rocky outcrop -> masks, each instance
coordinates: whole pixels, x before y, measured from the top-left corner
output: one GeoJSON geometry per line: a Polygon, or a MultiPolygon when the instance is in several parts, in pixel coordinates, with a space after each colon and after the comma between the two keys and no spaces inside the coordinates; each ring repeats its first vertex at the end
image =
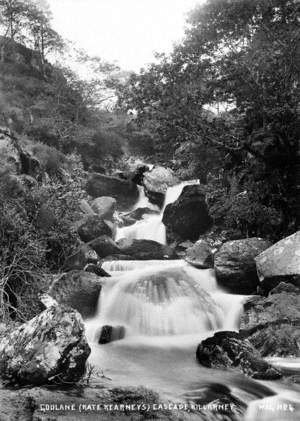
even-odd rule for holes
{"type": "Polygon", "coordinates": [[[121,251],[117,244],[108,236],[106,235],[102,235],[89,243],[89,245],[97,254],[100,258],[105,258],[105,257],[121,253],[121,251]]]}
{"type": "Polygon", "coordinates": [[[122,326],[114,326],[106,325],[101,328],[101,331],[100,336],[98,342],[100,344],[106,344],[115,341],[123,339],[125,336],[125,328],[122,326]]]}
{"type": "Polygon", "coordinates": [[[200,343],[197,349],[196,354],[197,359],[200,364],[206,367],[213,368],[231,368],[236,369],[251,377],[258,379],[271,380],[281,378],[281,372],[263,360],[260,354],[247,339],[244,339],[238,332],[224,331],[221,332],[218,332],[212,337],[206,339],[200,343]]]}
{"type": "Polygon", "coordinates": [[[261,352],[262,357],[285,357],[287,356],[300,357],[300,290],[292,285],[281,283],[271,292],[268,297],[254,297],[245,304],[244,308],[244,312],[241,317],[240,328],[243,333],[249,340],[254,347],[261,352]]]}
{"type": "Polygon", "coordinates": [[[28,322],[23,324],[1,340],[0,345],[0,356],[1,376],[11,383],[23,385],[31,384],[35,385],[39,385],[52,382],[57,383],[70,383],[78,381],[84,373],[86,361],[90,353],[90,349],[86,340],[84,332],[84,326],[80,315],[72,309],[66,307],[52,306],[28,322]]]}
{"type": "Polygon", "coordinates": [[[3,172],[4,169],[8,171],[12,174],[19,174],[21,171],[21,161],[19,151],[17,146],[16,141],[12,136],[10,130],[6,128],[0,127],[0,167],[3,172]]]}
{"type": "Polygon", "coordinates": [[[168,187],[173,186],[179,183],[179,181],[171,169],[158,166],[152,169],[151,171],[145,172],[143,180],[143,184],[145,189],[145,193],[146,195],[152,203],[156,204],[161,207],[163,204],[165,195],[168,187]]]}
{"type": "Polygon", "coordinates": [[[112,228],[98,215],[89,215],[85,217],[79,225],[77,229],[79,235],[81,240],[87,243],[103,235],[112,236],[113,232],[112,228]]]}
{"type": "Polygon", "coordinates": [[[41,167],[39,161],[27,151],[23,149],[18,140],[9,129],[4,127],[0,127],[0,167],[1,171],[8,171],[11,175],[15,175],[24,174],[34,177],[38,177],[41,173],[41,167]]]}
{"type": "Polygon", "coordinates": [[[231,241],[224,243],[214,257],[214,264],[217,280],[220,285],[230,292],[238,294],[248,294],[255,293],[259,282],[256,270],[255,259],[261,252],[270,247],[271,243],[263,239],[254,237],[240,240],[231,241]]]}
{"type": "Polygon", "coordinates": [[[173,248],[168,246],[165,246],[155,241],[149,240],[127,239],[122,239],[117,243],[119,247],[122,254],[129,256],[131,256],[132,260],[152,260],[169,259],[177,257],[173,248]]]}
{"type": "Polygon", "coordinates": [[[290,282],[300,287],[300,230],[292,235],[279,241],[271,247],[265,250],[255,258],[257,271],[262,287],[268,291],[276,286],[280,282],[290,282]]]}
{"type": "Polygon", "coordinates": [[[198,240],[193,246],[188,248],[186,252],[185,260],[190,264],[196,267],[196,268],[203,269],[212,268],[213,266],[213,255],[212,250],[208,243],[204,240],[198,240]]]}
{"type": "Polygon", "coordinates": [[[89,178],[86,186],[86,190],[88,194],[94,198],[97,198],[103,196],[108,196],[113,198],[117,200],[118,208],[125,209],[130,207],[137,201],[138,197],[138,190],[136,184],[128,180],[124,180],[119,178],[106,176],[101,174],[96,173],[92,173],[89,178]]]}
{"type": "Polygon", "coordinates": [[[104,197],[99,197],[94,200],[91,205],[92,210],[97,214],[97,215],[105,220],[113,220],[113,216],[116,209],[117,203],[116,199],[115,199],[111,197],[103,196],[104,197]]]}
{"type": "Polygon", "coordinates": [[[190,240],[194,241],[198,239],[200,235],[206,232],[212,226],[212,220],[208,213],[207,206],[205,200],[205,194],[202,187],[199,185],[189,185],[184,187],[180,196],[176,201],[166,206],[163,216],[163,222],[167,228],[167,237],[171,240],[177,237],[182,240],[190,240]]]}
{"type": "Polygon", "coordinates": [[[84,271],[73,271],[59,275],[56,275],[49,289],[48,294],[61,304],[67,305],[79,311],[84,318],[92,317],[95,313],[102,284],[101,278],[92,273],[84,271]]]}

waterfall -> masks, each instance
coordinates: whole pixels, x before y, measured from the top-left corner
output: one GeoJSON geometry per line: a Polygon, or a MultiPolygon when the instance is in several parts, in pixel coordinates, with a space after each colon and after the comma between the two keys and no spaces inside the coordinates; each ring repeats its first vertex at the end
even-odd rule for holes
{"type": "MultiPolygon", "coordinates": [[[[152,215],[145,215],[142,220],[130,226],[117,229],[116,237],[116,241],[120,240],[121,238],[154,240],[162,244],[166,244],[166,229],[162,221],[164,211],[167,205],[177,200],[185,186],[190,185],[199,184],[199,180],[192,180],[183,182],[173,187],[169,187],[166,193],[164,204],[160,213],[152,215]]],[[[134,208],[135,209],[143,207],[147,207],[154,210],[153,204],[151,204],[146,196],[143,188],[139,185],[139,199],[134,208]]]]}
{"type": "Polygon", "coordinates": [[[227,327],[233,330],[238,328],[238,320],[245,297],[224,293],[218,288],[213,270],[199,270],[188,265],[184,260],[173,261],[156,261],[144,262],[138,261],[106,262],[103,267],[113,276],[105,280],[99,301],[99,309],[95,325],[96,331],[101,325],[124,326],[126,330],[126,336],[159,336],[197,334],[204,334],[227,327]]]}

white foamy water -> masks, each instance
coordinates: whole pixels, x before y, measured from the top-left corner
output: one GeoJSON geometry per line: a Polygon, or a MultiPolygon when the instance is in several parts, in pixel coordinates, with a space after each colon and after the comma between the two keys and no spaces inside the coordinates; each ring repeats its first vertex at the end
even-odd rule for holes
{"type": "Polygon", "coordinates": [[[127,336],[137,336],[141,335],[150,336],[179,335],[198,333],[203,334],[224,328],[234,330],[238,328],[238,320],[246,297],[227,294],[218,287],[212,270],[199,270],[180,260],[173,261],[138,261],[106,262],[103,268],[113,276],[106,279],[100,296],[98,313],[93,322],[95,326],[94,332],[98,330],[100,325],[121,325],[126,328],[127,336]]]}
{"type": "MultiPolygon", "coordinates": [[[[116,242],[122,238],[133,239],[144,239],[157,241],[162,244],[166,244],[166,230],[165,226],[162,222],[163,213],[167,205],[177,200],[185,186],[199,184],[199,180],[192,180],[183,182],[173,187],[169,187],[166,193],[164,204],[161,212],[156,215],[145,215],[143,219],[130,226],[117,229],[116,238],[116,242]]],[[[153,209],[153,206],[145,195],[143,188],[139,186],[139,199],[134,208],[134,209],[146,207],[153,209]]]]}
{"type": "MultiPolygon", "coordinates": [[[[198,270],[182,260],[149,261],[112,261],[103,263],[103,269],[110,274],[111,278],[103,278],[103,287],[99,299],[97,313],[93,319],[86,321],[87,334],[92,350],[90,362],[105,372],[114,386],[146,386],[158,392],[162,397],[177,401],[205,402],[205,398],[211,399],[213,389],[220,390],[225,389],[234,397],[249,405],[245,415],[240,417],[241,421],[286,421],[299,419],[299,391],[295,391],[296,386],[289,386],[279,382],[258,382],[230,370],[205,369],[196,362],[195,354],[197,346],[202,340],[221,330],[239,330],[239,322],[246,296],[234,295],[224,292],[217,284],[213,270],[198,270]],[[125,327],[125,338],[105,345],[97,345],[102,325],[121,326],[125,327]],[[283,405],[291,405],[295,410],[288,412],[283,405]]],[[[155,215],[147,215],[144,219],[129,227],[118,229],[117,239],[125,238],[151,239],[165,244],[165,228],[161,221],[164,208],[178,198],[184,186],[190,184],[198,184],[193,180],[168,189],[162,211],[155,215]]],[[[284,367],[292,372],[298,369],[300,359],[271,359],[271,363],[280,367],[284,367]]],[[[135,208],[150,207],[146,196],[140,190],[140,199],[135,208]]]]}

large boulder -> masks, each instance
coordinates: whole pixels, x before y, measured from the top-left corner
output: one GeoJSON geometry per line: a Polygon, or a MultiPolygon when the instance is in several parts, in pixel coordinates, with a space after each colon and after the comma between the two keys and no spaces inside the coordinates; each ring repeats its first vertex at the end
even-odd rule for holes
{"type": "Polygon", "coordinates": [[[240,240],[231,241],[224,243],[214,257],[214,266],[218,283],[232,293],[241,294],[250,294],[255,292],[259,283],[259,282],[256,270],[255,259],[261,252],[270,247],[271,243],[263,239],[254,237],[240,240]]]}
{"type": "Polygon", "coordinates": [[[189,247],[186,251],[185,259],[188,263],[197,268],[201,269],[212,268],[213,266],[213,255],[212,250],[208,243],[204,240],[198,240],[193,246],[189,247]]]}
{"type": "Polygon", "coordinates": [[[31,384],[38,385],[49,383],[70,383],[78,381],[84,373],[86,361],[90,353],[90,349],[85,337],[83,321],[79,313],[68,307],[52,306],[28,322],[24,323],[2,339],[0,343],[0,356],[1,376],[12,383],[23,385],[31,384]]]}
{"type": "Polygon", "coordinates": [[[106,235],[103,235],[99,237],[90,242],[89,245],[97,254],[100,258],[102,258],[113,255],[120,254],[121,252],[120,248],[119,247],[110,237],[106,235]]]}
{"type": "Polygon", "coordinates": [[[134,239],[121,239],[118,243],[121,253],[127,256],[131,256],[132,260],[150,260],[171,259],[176,257],[174,249],[171,247],[162,245],[162,244],[152,240],[134,239]]]}
{"type": "Polygon", "coordinates": [[[258,276],[262,286],[266,289],[269,290],[276,286],[280,281],[290,282],[296,285],[300,286],[300,231],[299,231],[288,237],[283,239],[264,251],[255,258],[258,276]]]}
{"type": "Polygon", "coordinates": [[[163,204],[166,192],[168,188],[175,185],[179,183],[178,177],[176,177],[171,169],[158,166],[149,171],[144,173],[143,183],[145,190],[146,195],[152,203],[156,204],[161,207],[163,204]]]}
{"type": "Polygon", "coordinates": [[[89,178],[86,186],[86,190],[88,194],[94,198],[97,198],[103,196],[108,196],[116,199],[119,208],[129,208],[137,201],[139,193],[136,184],[128,180],[124,180],[119,178],[106,176],[101,174],[96,173],[92,173],[89,178]]]}
{"type": "Polygon", "coordinates": [[[274,368],[269,364],[263,360],[260,354],[247,339],[244,339],[239,333],[230,331],[222,331],[214,334],[215,335],[204,340],[199,344],[196,353],[196,357],[199,363],[204,366],[210,368],[233,368],[238,370],[251,377],[258,379],[270,380],[277,379],[281,377],[280,371],[274,368]]]}
{"type": "Polygon", "coordinates": [[[240,328],[243,333],[249,340],[254,347],[259,350],[263,357],[285,357],[289,356],[296,357],[300,357],[300,290],[292,285],[281,283],[271,292],[268,297],[253,297],[244,305],[244,312],[241,317],[240,328]]]}
{"type": "Polygon", "coordinates": [[[77,229],[79,235],[81,240],[87,243],[103,235],[112,236],[113,232],[112,228],[98,215],[89,215],[85,217],[79,225],[77,229]]]}
{"type": "Polygon", "coordinates": [[[176,201],[166,206],[163,216],[163,222],[167,228],[167,237],[173,239],[174,236],[184,240],[190,240],[194,241],[198,239],[200,234],[204,233],[212,226],[212,220],[208,213],[208,211],[202,186],[198,185],[189,185],[184,187],[180,196],[176,201]]]}
{"type": "Polygon", "coordinates": [[[61,304],[67,305],[79,311],[84,318],[91,317],[95,314],[97,308],[98,300],[102,285],[101,278],[93,273],[82,271],[72,271],[67,273],[56,275],[49,289],[48,294],[61,304]]]}
{"type": "Polygon", "coordinates": [[[113,220],[113,216],[116,209],[117,203],[116,199],[106,196],[95,198],[91,205],[92,210],[99,216],[105,220],[105,219],[109,220],[113,220]]]}

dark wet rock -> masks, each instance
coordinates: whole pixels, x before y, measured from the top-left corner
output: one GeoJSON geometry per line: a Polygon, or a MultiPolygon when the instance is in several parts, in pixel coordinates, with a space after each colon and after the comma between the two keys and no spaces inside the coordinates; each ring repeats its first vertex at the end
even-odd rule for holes
{"type": "Polygon", "coordinates": [[[118,208],[127,208],[133,205],[137,201],[138,197],[138,190],[136,184],[130,181],[114,177],[111,177],[96,173],[92,173],[87,183],[86,188],[87,193],[93,197],[93,198],[97,198],[103,196],[108,196],[113,198],[117,200],[118,208]]]}
{"type": "Polygon", "coordinates": [[[180,196],[176,201],[166,206],[163,216],[163,222],[167,228],[167,237],[172,240],[176,235],[183,240],[190,240],[194,241],[198,239],[200,234],[204,233],[211,227],[212,223],[211,217],[209,216],[207,206],[205,200],[205,193],[201,185],[189,185],[184,187],[180,196]]]}
{"type": "Polygon", "coordinates": [[[188,248],[186,252],[185,260],[190,264],[196,267],[201,269],[212,268],[213,266],[213,255],[212,250],[209,245],[205,240],[198,240],[193,246],[188,248]]]}
{"type": "Polygon", "coordinates": [[[60,275],[56,275],[48,291],[49,295],[55,299],[58,303],[70,306],[80,312],[83,317],[92,317],[95,313],[102,284],[101,278],[95,274],[83,271],[72,271],[60,275]]]}
{"type": "Polygon", "coordinates": [[[255,292],[259,283],[258,277],[256,272],[255,257],[259,255],[264,250],[270,247],[270,242],[263,239],[254,237],[240,240],[235,240],[224,243],[214,257],[214,266],[218,283],[232,293],[241,294],[250,294],[255,292]]]}
{"type": "Polygon", "coordinates": [[[122,253],[118,245],[107,235],[102,235],[89,243],[89,246],[97,253],[100,258],[103,258],[112,255],[118,254],[122,253]]]}
{"type": "Polygon", "coordinates": [[[158,166],[149,171],[144,174],[143,183],[145,189],[145,193],[151,202],[161,207],[163,204],[166,192],[169,186],[173,186],[179,183],[178,177],[176,177],[171,169],[158,166]]]}
{"type": "Polygon", "coordinates": [[[54,306],[47,309],[33,319],[17,328],[10,334],[2,339],[0,343],[0,354],[1,376],[9,382],[24,385],[31,384],[38,385],[57,381],[66,382],[75,382],[79,380],[84,373],[86,360],[91,352],[85,337],[83,321],[79,313],[72,309],[67,307],[54,306]]]}
{"type": "Polygon", "coordinates": [[[207,233],[200,235],[199,239],[204,240],[208,243],[211,248],[216,251],[226,242],[234,240],[239,240],[244,238],[243,234],[239,230],[235,229],[222,229],[216,226],[213,226],[207,233]]]}
{"type": "Polygon", "coordinates": [[[150,171],[150,167],[147,165],[139,165],[134,171],[131,178],[134,183],[139,185],[143,185],[144,176],[146,172],[150,171]]]}
{"type": "Polygon", "coordinates": [[[121,225],[124,226],[128,226],[133,224],[139,220],[141,219],[146,215],[157,214],[158,212],[154,210],[147,207],[142,207],[144,208],[138,208],[128,213],[122,215],[122,221],[121,225]]]}
{"type": "Polygon", "coordinates": [[[240,326],[241,331],[249,340],[256,349],[258,349],[263,357],[282,357],[289,356],[300,357],[300,298],[299,291],[289,292],[278,292],[283,289],[283,284],[281,287],[274,291],[267,297],[253,297],[244,305],[244,312],[241,317],[240,326]]]}
{"type": "Polygon", "coordinates": [[[85,244],[80,247],[78,251],[77,251],[72,255],[67,257],[64,264],[64,269],[65,271],[74,270],[83,270],[85,266],[89,263],[96,264],[98,260],[98,257],[95,251],[90,248],[85,244]]]}
{"type": "Polygon", "coordinates": [[[123,339],[125,336],[125,328],[122,326],[114,326],[106,325],[101,328],[101,331],[100,336],[98,342],[100,344],[106,344],[115,341],[123,339]]]}
{"type": "Polygon", "coordinates": [[[111,237],[113,234],[112,228],[98,215],[90,215],[86,217],[79,225],[77,230],[81,240],[87,243],[101,236],[106,235],[111,237]]]}
{"type": "Polygon", "coordinates": [[[126,239],[121,239],[118,243],[121,253],[125,255],[131,256],[133,260],[152,260],[169,259],[177,257],[174,250],[172,247],[163,245],[157,242],[150,240],[126,239]]]}
{"type": "Polygon", "coordinates": [[[275,287],[279,282],[289,282],[300,287],[300,230],[292,235],[281,240],[258,255],[255,260],[259,279],[264,289],[269,290],[275,287]]]}
{"type": "Polygon", "coordinates": [[[197,359],[200,364],[206,367],[213,368],[231,368],[236,369],[251,377],[258,379],[271,380],[277,379],[281,377],[281,372],[263,360],[260,354],[247,339],[243,338],[243,336],[236,332],[226,331],[214,333],[214,336],[206,339],[200,343],[197,349],[196,354],[197,359]]]}
{"type": "Polygon", "coordinates": [[[101,266],[94,264],[88,264],[84,269],[86,272],[93,273],[100,277],[109,277],[112,276],[108,274],[101,266]]]}
{"type": "Polygon", "coordinates": [[[105,220],[105,219],[112,220],[113,218],[114,213],[116,209],[117,203],[116,199],[115,199],[111,197],[104,196],[96,198],[93,202],[92,201],[91,207],[96,214],[105,220]]]}
{"type": "Polygon", "coordinates": [[[270,291],[269,295],[278,294],[284,292],[294,294],[299,294],[300,292],[300,288],[292,284],[287,283],[283,282],[280,282],[277,286],[270,291]]]}

